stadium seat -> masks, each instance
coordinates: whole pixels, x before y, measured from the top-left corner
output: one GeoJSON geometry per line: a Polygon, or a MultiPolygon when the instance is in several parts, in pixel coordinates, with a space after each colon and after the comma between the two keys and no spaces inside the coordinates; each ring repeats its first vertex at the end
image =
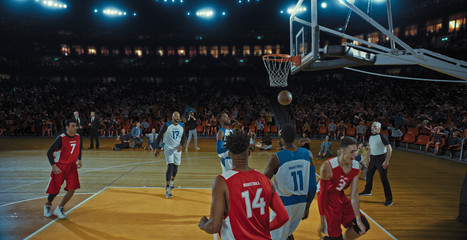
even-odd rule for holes
{"type": "Polygon", "coordinates": [[[414,143],[415,141],[415,135],[413,134],[408,133],[406,134],[405,134],[401,142],[406,143],[406,148],[408,148],[408,144],[410,143],[414,143]]]}
{"type": "Polygon", "coordinates": [[[266,133],[270,133],[271,131],[271,127],[269,126],[264,126],[263,132],[266,133]]]}
{"type": "Polygon", "coordinates": [[[356,132],[355,128],[351,127],[350,127],[346,129],[346,136],[356,137],[354,136],[356,136],[356,132]]]}
{"type": "Polygon", "coordinates": [[[273,125],[271,127],[271,133],[275,134],[276,136],[278,134],[278,130],[277,126],[273,125]]]}
{"type": "Polygon", "coordinates": [[[418,136],[418,132],[419,133],[417,128],[415,128],[411,127],[413,128],[408,128],[407,130],[407,134],[411,134],[415,136],[418,136]]]}
{"type": "Polygon", "coordinates": [[[320,136],[324,138],[324,136],[328,133],[328,129],[327,127],[323,125],[324,126],[322,126],[319,128],[319,132],[320,136]]]}
{"type": "Polygon", "coordinates": [[[422,146],[426,146],[426,144],[430,141],[430,137],[425,135],[420,135],[417,137],[417,141],[414,143],[417,145],[419,145],[419,149],[420,151],[422,150],[422,146]]]}

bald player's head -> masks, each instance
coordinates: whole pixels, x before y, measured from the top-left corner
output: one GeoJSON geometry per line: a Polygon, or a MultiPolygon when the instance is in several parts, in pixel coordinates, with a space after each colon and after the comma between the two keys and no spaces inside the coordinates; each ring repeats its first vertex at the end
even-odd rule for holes
{"type": "Polygon", "coordinates": [[[180,113],[176,111],[174,113],[173,111],[172,118],[172,122],[176,124],[178,124],[180,120],[180,113]]]}

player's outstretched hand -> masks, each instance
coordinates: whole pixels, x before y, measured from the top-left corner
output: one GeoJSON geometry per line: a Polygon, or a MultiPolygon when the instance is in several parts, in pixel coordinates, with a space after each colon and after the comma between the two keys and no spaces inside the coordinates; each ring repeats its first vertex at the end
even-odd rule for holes
{"type": "Polygon", "coordinates": [[[158,157],[160,153],[160,149],[155,148],[157,149],[154,151],[154,156],[157,157],[158,157]]]}
{"type": "Polygon", "coordinates": [[[177,149],[178,152],[181,152],[182,150],[182,146],[178,146],[177,149]]]}
{"type": "Polygon", "coordinates": [[[199,228],[203,230],[204,230],[204,226],[208,220],[206,216],[203,216],[200,220],[200,221],[198,225],[199,228]]]}
{"type": "Polygon", "coordinates": [[[77,164],[78,168],[81,168],[82,166],[82,161],[80,160],[79,159],[77,164]]]}

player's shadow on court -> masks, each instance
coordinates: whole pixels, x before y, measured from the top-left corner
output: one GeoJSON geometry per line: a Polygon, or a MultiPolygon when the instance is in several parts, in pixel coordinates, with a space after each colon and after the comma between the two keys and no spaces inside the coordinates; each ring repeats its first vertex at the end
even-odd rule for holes
{"type": "Polygon", "coordinates": [[[67,229],[71,232],[77,235],[79,238],[84,239],[93,239],[91,240],[98,239],[111,239],[126,240],[130,240],[132,239],[121,237],[122,236],[113,235],[108,232],[92,228],[87,227],[74,222],[71,220],[67,220],[63,221],[57,221],[57,223],[61,224],[67,229]]]}

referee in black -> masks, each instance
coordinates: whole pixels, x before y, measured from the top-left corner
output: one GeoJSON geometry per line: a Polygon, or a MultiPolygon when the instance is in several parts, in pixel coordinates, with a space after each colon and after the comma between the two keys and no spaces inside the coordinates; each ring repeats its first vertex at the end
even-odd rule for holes
{"type": "Polygon", "coordinates": [[[364,191],[359,194],[361,196],[370,196],[372,191],[373,179],[376,169],[378,170],[384,189],[385,196],[386,200],[384,206],[391,206],[393,203],[392,194],[390,186],[387,175],[388,171],[389,162],[392,154],[392,148],[386,135],[380,133],[381,127],[381,123],[377,122],[373,122],[371,128],[372,134],[369,139],[369,144],[371,153],[370,157],[370,161],[366,163],[368,168],[365,188],[364,191]]]}

